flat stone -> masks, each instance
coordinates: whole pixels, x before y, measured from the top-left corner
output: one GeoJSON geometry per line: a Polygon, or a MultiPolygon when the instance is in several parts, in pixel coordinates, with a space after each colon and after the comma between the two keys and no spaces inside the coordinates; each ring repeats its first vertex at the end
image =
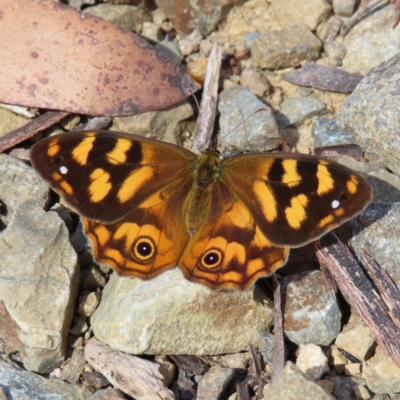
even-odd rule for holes
{"type": "Polygon", "coordinates": [[[195,284],[185,280],[179,268],[165,272],[152,280],[144,281],[136,278],[120,277],[114,273],[103,292],[101,303],[91,318],[93,332],[98,339],[114,348],[133,354],[183,354],[204,355],[234,353],[247,350],[250,343],[257,346],[259,332],[268,330],[273,320],[273,312],[266,297],[256,288],[245,291],[219,290],[215,291],[199,284],[195,284]]]}
{"type": "Polygon", "coordinates": [[[65,355],[69,327],[72,319],[78,283],[77,256],[70,244],[68,230],[55,212],[46,213],[32,201],[27,201],[18,207],[8,226],[0,235],[0,306],[0,335],[7,345],[19,352],[19,356],[26,369],[43,373],[49,372],[61,363],[65,355]]]}
{"type": "Polygon", "coordinates": [[[400,88],[400,81],[392,78],[400,74],[400,56],[399,54],[375,68],[362,80],[354,91],[343,104],[336,117],[336,123],[343,129],[352,134],[369,159],[395,172],[400,171],[400,136],[396,134],[400,129],[400,99],[398,95],[400,88]]]}
{"type": "Polygon", "coordinates": [[[19,400],[33,399],[38,400],[78,400],[78,394],[73,386],[59,380],[45,378],[37,374],[24,370],[12,363],[0,359],[0,385],[4,390],[8,399],[19,400]]]}
{"type": "Polygon", "coordinates": [[[299,127],[302,123],[311,118],[315,116],[320,116],[326,113],[326,105],[322,102],[316,98],[312,97],[298,97],[294,98],[285,99],[282,103],[280,107],[280,111],[277,117],[277,121],[279,126],[284,128],[288,127],[292,125],[299,127]]]}
{"type": "Polygon", "coordinates": [[[152,111],[140,114],[129,116],[113,118],[113,121],[110,130],[120,131],[150,137],[156,139],[163,140],[177,145],[177,139],[180,134],[179,126],[180,122],[185,120],[193,116],[193,109],[187,100],[178,105],[159,111],[152,111]]]}
{"type": "Polygon", "coordinates": [[[311,30],[315,30],[317,26],[329,16],[332,8],[328,1],[324,0],[309,0],[300,2],[296,0],[270,0],[275,14],[279,22],[282,27],[289,27],[299,23],[303,23],[311,30]]]}
{"type": "Polygon", "coordinates": [[[346,17],[350,17],[353,13],[355,9],[356,4],[356,0],[333,0],[332,3],[333,9],[335,14],[339,16],[346,17]]]}
{"type": "Polygon", "coordinates": [[[1,122],[0,127],[0,137],[12,131],[20,128],[29,122],[31,119],[17,114],[9,110],[0,107],[0,118],[1,122]]]}
{"type": "Polygon", "coordinates": [[[331,400],[336,399],[328,393],[321,387],[315,383],[307,379],[303,373],[292,362],[288,361],[285,366],[277,381],[272,384],[264,397],[264,400],[274,400],[278,399],[293,400],[298,400],[301,393],[301,399],[314,400],[331,400]]]}
{"type": "Polygon", "coordinates": [[[400,219],[400,203],[371,203],[364,212],[349,222],[346,226],[347,233],[346,236],[351,238],[348,243],[353,249],[358,258],[366,248],[370,256],[374,258],[379,265],[386,270],[397,285],[400,286],[400,255],[398,251],[400,244],[400,224],[398,223],[400,219]]]}
{"type": "Polygon", "coordinates": [[[143,9],[132,5],[122,4],[117,5],[104,3],[85,8],[84,12],[113,22],[125,28],[138,34],[141,34],[142,30],[142,26],[144,22],[151,22],[151,16],[143,9]]]}
{"type": "Polygon", "coordinates": [[[336,123],[334,119],[322,118],[318,118],[313,120],[311,130],[311,134],[314,138],[314,147],[320,147],[333,146],[347,144],[355,144],[355,138],[351,134],[344,130],[339,127],[336,123]]]}
{"type": "MultiPolygon", "coordinates": [[[[396,11],[393,4],[387,4],[375,8],[358,21],[350,30],[344,38],[342,43],[345,47],[347,51],[342,63],[343,69],[353,72],[367,73],[373,68],[395,56],[398,55],[398,44],[400,41],[400,29],[392,29],[396,16],[396,11]]],[[[379,85],[375,85],[376,90],[379,85]]]]}
{"type": "Polygon", "coordinates": [[[282,138],[279,133],[275,118],[271,109],[246,88],[237,86],[232,88],[223,90],[219,96],[218,109],[220,112],[220,117],[221,135],[220,144],[224,146],[231,151],[238,151],[242,152],[246,150],[251,151],[267,151],[277,148],[282,142],[282,138]],[[263,110],[252,115],[255,111],[263,109],[263,110]]]}
{"type": "Polygon", "coordinates": [[[218,366],[213,366],[204,376],[200,382],[198,386],[197,395],[197,400],[221,399],[225,390],[235,374],[235,370],[231,368],[226,368],[218,366]]]}
{"type": "Polygon", "coordinates": [[[376,353],[363,369],[362,377],[366,380],[367,387],[374,393],[385,393],[392,394],[400,392],[400,367],[396,365],[390,357],[385,356],[379,348],[378,348],[376,353]]]}
{"type": "Polygon", "coordinates": [[[37,205],[44,208],[48,200],[49,192],[49,187],[39,176],[35,171],[24,162],[12,156],[5,154],[0,154],[0,199],[5,204],[7,212],[0,214],[0,229],[1,223],[8,224],[10,220],[14,215],[16,210],[24,201],[29,200],[35,201],[37,205]]]}
{"type": "Polygon", "coordinates": [[[335,344],[337,347],[345,351],[358,359],[358,360],[363,361],[369,358],[372,352],[375,348],[375,340],[369,328],[360,320],[356,325],[346,328],[341,332],[339,334],[336,339],[335,344]]]}
{"type": "Polygon", "coordinates": [[[323,374],[329,372],[328,360],[326,356],[320,347],[313,344],[301,344],[299,347],[299,351],[298,356],[296,361],[296,365],[305,375],[308,379],[313,380],[317,380],[321,378],[323,374]]]}
{"type": "Polygon", "coordinates": [[[251,46],[251,55],[252,64],[256,67],[272,70],[298,66],[305,61],[312,61],[318,59],[321,51],[322,45],[321,41],[303,24],[299,24],[279,31],[272,31],[267,34],[261,35],[255,39],[251,46]]]}

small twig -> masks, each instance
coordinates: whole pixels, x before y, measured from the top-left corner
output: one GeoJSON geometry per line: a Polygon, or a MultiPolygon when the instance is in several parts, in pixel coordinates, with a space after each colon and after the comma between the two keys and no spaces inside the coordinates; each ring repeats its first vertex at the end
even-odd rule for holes
{"type": "Polygon", "coordinates": [[[258,378],[259,376],[260,378],[262,371],[262,367],[260,359],[253,345],[250,344],[249,346],[255,372],[258,378]]]}
{"type": "Polygon", "coordinates": [[[396,0],[393,2],[396,8],[396,17],[395,22],[393,26],[393,29],[397,27],[400,21],[400,0],[396,0]]]}
{"type": "Polygon", "coordinates": [[[70,114],[66,112],[56,111],[48,111],[24,125],[24,126],[9,133],[0,138],[0,153],[1,153],[18,144],[33,136],[39,132],[50,127],[64,118],[70,114]]]}
{"type": "Polygon", "coordinates": [[[387,4],[388,0],[371,0],[366,4],[362,7],[361,7],[343,24],[340,33],[340,37],[344,37],[353,26],[360,18],[366,14],[374,7],[380,3],[385,4],[387,4]]]}
{"type": "Polygon", "coordinates": [[[218,96],[218,87],[222,53],[221,47],[215,43],[209,57],[208,62],[200,109],[199,112],[202,116],[200,120],[198,121],[194,135],[192,150],[196,153],[200,153],[210,147],[211,139],[214,127],[216,112],[216,108],[218,96]]]}
{"type": "Polygon", "coordinates": [[[400,328],[400,291],[389,275],[386,270],[379,266],[373,258],[363,251],[360,257],[363,263],[378,289],[383,301],[384,301],[390,311],[391,316],[394,323],[400,328]]]}
{"type": "Polygon", "coordinates": [[[277,380],[279,376],[284,368],[285,364],[285,351],[284,346],[283,323],[282,301],[281,292],[281,285],[275,274],[273,277],[274,281],[274,316],[274,347],[272,368],[271,379],[271,383],[277,380]]]}
{"type": "Polygon", "coordinates": [[[237,399],[240,400],[251,400],[248,384],[246,382],[242,382],[237,384],[236,383],[237,399]]]}

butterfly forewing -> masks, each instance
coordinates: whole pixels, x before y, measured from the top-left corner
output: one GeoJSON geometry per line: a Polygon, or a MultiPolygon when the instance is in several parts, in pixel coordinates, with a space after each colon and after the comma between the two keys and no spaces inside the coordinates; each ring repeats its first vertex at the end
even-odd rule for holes
{"type": "Polygon", "coordinates": [[[134,135],[104,131],[82,132],[63,134],[45,139],[37,143],[31,150],[31,161],[37,171],[44,177],[51,187],[63,197],[69,205],[85,218],[99,222],[110,223],[120,220],[147,198],[171,182],[177,181],[190,175],[190,162],[196,155],[180,147],[134,135]]]}
{"type": "Polygon", "coordinates": [[[366,180],[348,168],[335,162],[310,156],[299,156],[276,154],[252,154],[233,157],[226,160],[225,177],[233,191],[244,201],[251,211],[257,223],[266,236],[274,245],[295,247],[303,245],[317,238],[363,211],[372,199],[372,189],[366,180]]]}

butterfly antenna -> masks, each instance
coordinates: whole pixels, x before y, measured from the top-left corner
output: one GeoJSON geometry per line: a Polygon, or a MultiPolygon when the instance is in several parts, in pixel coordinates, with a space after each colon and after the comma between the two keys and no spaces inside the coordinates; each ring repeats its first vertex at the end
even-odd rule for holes
{"type": "Polygon", "coordinates": [[[189,90],[195,102],[198,109],[198,116],[201,120],[205,128],[207,125],[204,119],[202,110],[201,109],[198,101],[192,90],[189,88],[187,88],[188,92],[189,90]]]}
{"type": "Polygon", "coordinates": [[[253,112],[244,119],[243,121],[238,124],[233,128],[221,137],[224,138],[230,134],[243,125],[244,125],[247,120],[257,113],[263,111],[267,111],[267,108],[263,107],[263,108],[257,110],[253,112]]]}

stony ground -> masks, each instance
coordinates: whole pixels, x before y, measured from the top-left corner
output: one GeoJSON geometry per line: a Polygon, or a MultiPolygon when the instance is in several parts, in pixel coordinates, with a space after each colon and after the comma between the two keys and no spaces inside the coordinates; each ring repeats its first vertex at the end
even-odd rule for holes
{"type": "MultiPolygon", "coordinates": [[[[319,266],[312,244],[292,251],[287,265],[279,271],[281,278],[287,364],[273,386],[274,318],[272,280],[263,278],[247,291],[216,291],[186,281],[177,268],[148,281],[117,276],[109,267],[95,263],[78,217],[62,206],[27,161],[29,147],[43,136],[71,130],[88,119],[74,114],[49,129],[0,156],[0,399],[239,399],[398,399],[400,391],[400,368],[385,352],[346,296],[334,296],[319,266]]],[[[394,6],[382,2],[352,22],[356,1],[336,0],[332,4],[323,0],[275,0],[225,1],[223,6],[198,9],[183,0],[173,13],[172,1],[158,2],[159,8],[149,0],[122,5],[116,1],[92,5],[88,0],[69,0],[71,5],[131,29],[165,52],[201,83],[213,43],[218,42],[224,50],[218,107],[220,136],[219,149],[225,157],[237,152],[280,150],[297,153],[328,155],[363,174],[374,189],[373,203],[355,220],[341,228],[340,235],[347,240],[357,257],[366,249],[397,285],[400,281],[399,255],[400,147],[399,82],[399,29],[392,29],[397,14],[394,6]],[[250,115],[264,106],[267,110],[250,115]]],[[[169,108],[133,116],[113,118],[106,128],[153,137],[190,148],[198,112],[191,99],[169,108]]],[[[24,126],[33,117],[0,107],[0,136],[24,126]]]]}

